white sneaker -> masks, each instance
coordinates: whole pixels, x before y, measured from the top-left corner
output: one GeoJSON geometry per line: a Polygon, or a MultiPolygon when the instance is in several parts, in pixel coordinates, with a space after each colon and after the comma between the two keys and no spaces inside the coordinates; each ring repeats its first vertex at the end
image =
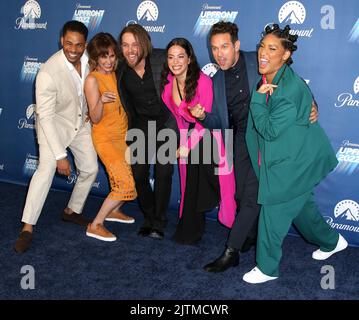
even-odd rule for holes
{"type": "Polygon", "coordinates": [[[262,283],[272,280],[274,280],[278,278],[279,277],[274,277],[266,275],[260,271],[258,267],[254,267],[253,269],[245,274],[244,273],[243,279],[245,282],[253,284],[262,283]]]}
{"type": "Polygon", "coordinates": [[[312,254],[312,258],[316,260],[325,260],[327,259],[335,253],[343,250],[348,247],[348,243],[345,239],[341,234],[339,234],[339,238],[336,246],[334,250],[327,252],[325,252],[319,249],[313,252],[312,254]]]}

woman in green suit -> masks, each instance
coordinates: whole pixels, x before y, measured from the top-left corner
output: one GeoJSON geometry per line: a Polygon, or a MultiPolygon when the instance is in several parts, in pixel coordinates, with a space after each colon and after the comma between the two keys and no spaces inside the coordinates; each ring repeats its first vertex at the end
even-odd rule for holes
{"type": "Polygon", "coordinates": [[[263,75],[257,90],[253,91],[246,137],[251,160],[259,180],[258,202],[262,205],[259,221],[256,260],[258,265],[243,276],[243,280],[250,283],[260,283],[276,279],[279,274],[279,264],[282,253],[282,243],[292,223],[294,224],[306,240],[321,247],[311,255],[315,260],[323,260],[328,258],[334,253],[345,249],[348,245],[345,239],[327,224],[319,212],[313,198],[314,187],[337,165],[337,160],[326,134],[317,122],[310,124],[309,119],[313,97],[308,86],[290,67],[292,54],[297,48],[295,44],[297,37],[289,34],[289,25],[281,30],[277,24],[266,28],[258,52],[259,73],[263,75]]]}

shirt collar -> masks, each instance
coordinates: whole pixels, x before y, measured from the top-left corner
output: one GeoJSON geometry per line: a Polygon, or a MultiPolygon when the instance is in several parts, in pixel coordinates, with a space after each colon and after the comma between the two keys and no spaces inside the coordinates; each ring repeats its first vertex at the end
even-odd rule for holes
{"type": "MultiPolygon", "coordinates": [[[[83,67],[87,67],[86,66],[88,62],[88,56],[86,51],[85,51],[80,60],[81,64],[81,70],[84,70],[83,67]]],[[[74,70],[75,68],[73,64],[68,61],[64,53],[63,49],[61,50],[63,58],[65,62],[65,63],[70,71],[74,70]]]]}
{"type": "Polygon", "coordinates": [[[242,71],[243,65],[243,58],[241,53],[235,65],[228,69],[229,73],[236,74],[237,74],[242,71]]]}

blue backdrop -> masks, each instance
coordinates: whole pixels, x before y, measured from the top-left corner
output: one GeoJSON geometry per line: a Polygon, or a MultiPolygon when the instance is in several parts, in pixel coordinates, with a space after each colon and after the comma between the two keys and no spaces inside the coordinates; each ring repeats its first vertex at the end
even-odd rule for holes
{"type": "MultiPolygon", "coordinates": [[[[206,36],[211,25],[220,20],[232,21],[238,24],[242,50],[255,50],[263,27],[269,23],[290,24],[295,33],[299,35],[298,50],[294,55],[294,68],[310,85],[318,103],[320,112],[320,122],[327,132],[338,157],[339,165],[317,188],[316,195],[321,211],[328,223],[343,233],[352,245],[359,245],[359,168],[359,136],[356,122],[359,112],[359,70],[358,66],[359,30],[359,0],[307,0],[295,1],[273,0],[215,0],[211,1],[187,0],[176,1],[166,0],[145,1],[133,0],[64,0],[60,1],[42,0],[2,0],[0,4],[1,12],[6,12],[0,22],[0,41],[1,45],[0,74],[1,83],[0,106],[0,180],[27,185],[38,163],[38,153],[34,128],[34,80],[39,68],[59,47],[60,30],[65,21],[75,19],[82,21],[90,28],[89,38],[101,31],[111,32],[116,38],[123,27],[129,23],[139,23],[148,30],[156,47],[165,47],[172,38],[179,36],[186,37],[192,42],[201,65],[207,74],[213,75],[217,69],[210,59],[206,36]]],[[[102,167],[92,190],[94,195],[105,195],[109,192],[105,173],[102,167]]],[[[70,190],[77,177],[75,171],[69,179],[56,176],[53,183],[54,188],[70,190]]],[[[176,170],[172,191],[171,208],[177,208],[179,196],[178,174],[176,170]]]]}

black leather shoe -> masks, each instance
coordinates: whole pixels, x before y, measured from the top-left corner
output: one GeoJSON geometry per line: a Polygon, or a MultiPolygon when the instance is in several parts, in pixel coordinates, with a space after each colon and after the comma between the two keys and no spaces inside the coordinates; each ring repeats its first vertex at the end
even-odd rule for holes
{"type": "Polygon", "coordinates": [[[163,232],[156,229],[152,229],[149,235],[149,237],[154,238],[152,239],[162,240],[164,236],[164,233],[163,232]]]}
{"type": "Polygon", "coordinates": [[[249,251],[251,248],[251,247],[256,245],[256,239],[251,238],[247,237],[240,250],[240,252],[244,253],[245,252],[249,251]]]}
{"type": "Polygon", "coordinates": [[[228,247],[223,253],[220,257],[213,262],[204,266],[204,270],[208,272],[222,272],[226,270],[231,267],[235,267],[239,265],[239,251],[236,249],[228,247]]]}
{"type": "Polygon", "coordinates": [[[140,236],[147,237],[145,236],[149,236],[152,230],[152,228],[150,227],[141,227],[138,232],[137,234],[140,236]]]}

